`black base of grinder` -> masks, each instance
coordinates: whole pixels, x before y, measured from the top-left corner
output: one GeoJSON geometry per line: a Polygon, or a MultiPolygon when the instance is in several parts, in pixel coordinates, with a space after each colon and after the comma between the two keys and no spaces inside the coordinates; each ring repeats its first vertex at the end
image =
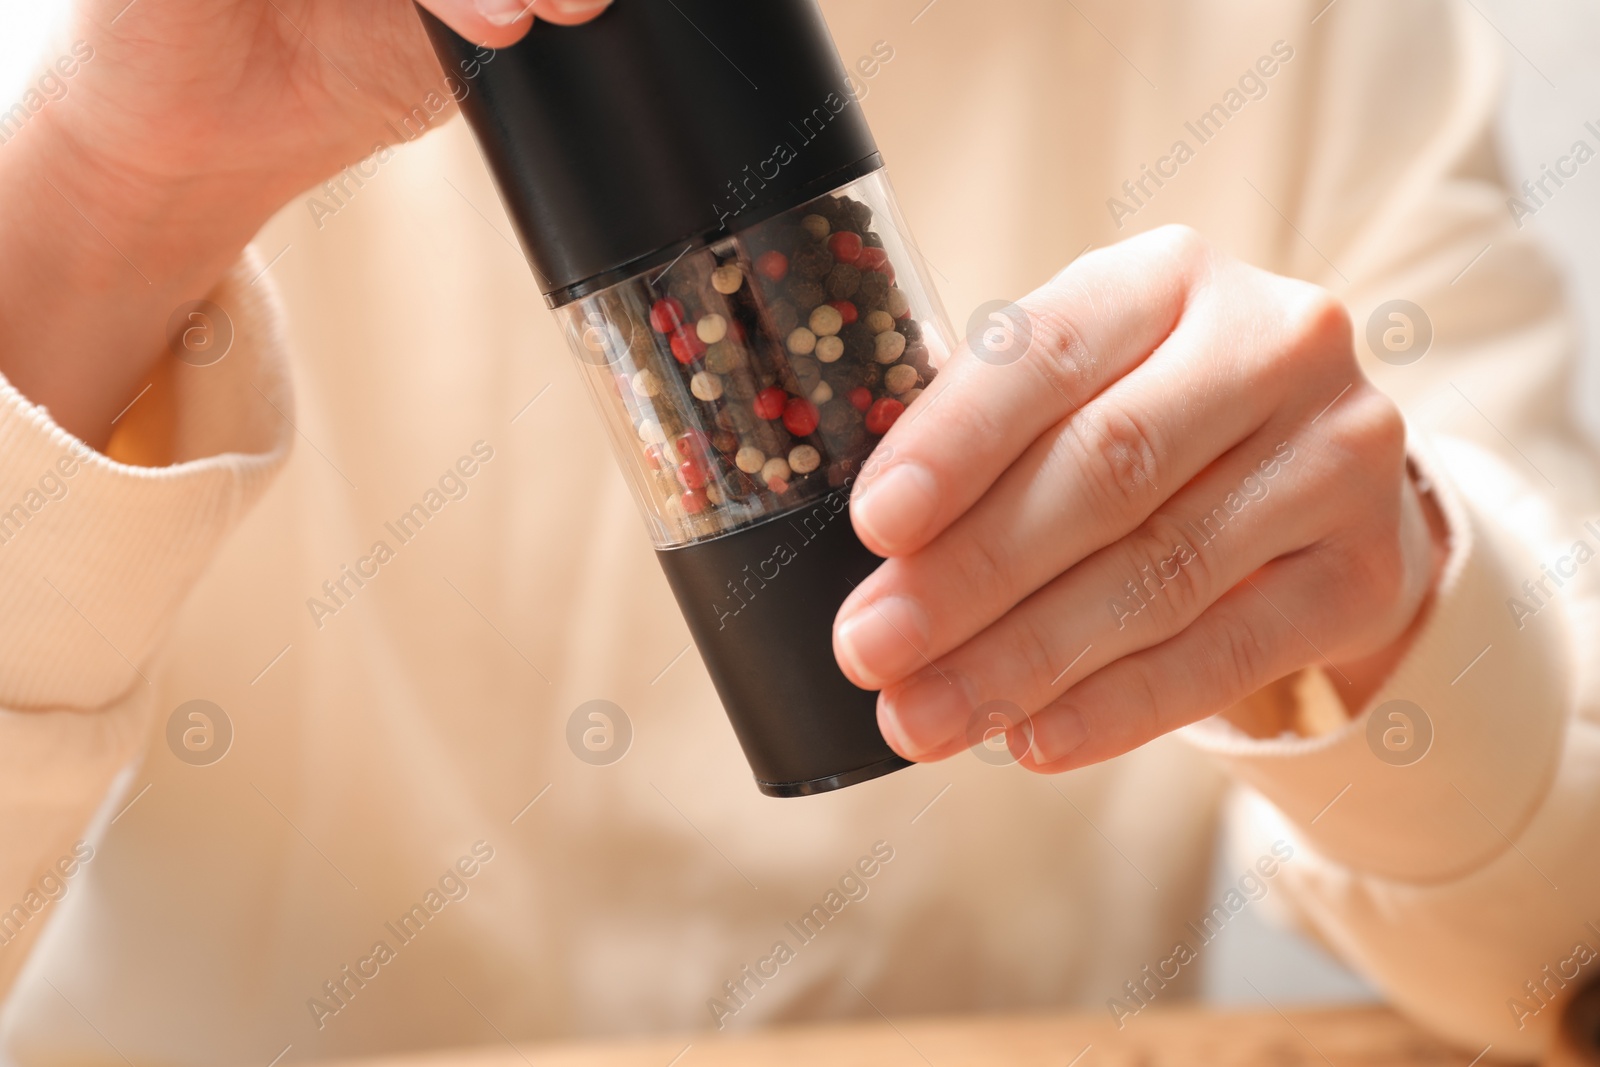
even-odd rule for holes
{"type": "Polygon", "coordinates": [[[810,796],[863,782],[912,765],[887,746],[876,724],[876,693],[859,689],[842,674],[834,658],[831,640],[832,622],[845,597],[881,563],[857,538],[848,516],[848,492],[842,488],[816,504],[710,539],[656,553],[763,794],[777,797],[810,796]]]}

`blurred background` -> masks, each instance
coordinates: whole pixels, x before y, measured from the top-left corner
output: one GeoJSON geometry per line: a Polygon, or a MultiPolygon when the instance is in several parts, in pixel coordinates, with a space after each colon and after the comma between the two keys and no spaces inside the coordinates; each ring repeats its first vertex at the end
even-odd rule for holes
{"type": "MultiPolygon", "coordinates": [[[[1501,159],[1508,184],[1514,188],[1566,151],[1576,138],[1594,138],[1584,130],[1584,122],[1600,123],[1600,66],[1593,58],[1600,49],[1600,6],[1589,0],[1461,0],[1497,32],[1504,46],[1506,78],[1502,108],[1501,159]]],[[[1260,999],[1245,976],[1276,990],[1276,1003],[1359,1001],[1376,998],[1370,989],[1306,939],[1272,926],[1262,909],[1247,909],[1223,931],[1214,948],[1203,956],[1202,990],[1206,1000],[1219,1005],[1257,1005],[1260,999]]],[[[1600,358],[1595,339],[1600,305],[1600,170],[1585,169],[1524,224],[1565,268],[1570,294],[1583,326],[1583,387],[1576,398],[1590,434],[1600,434],[1600,358]]],[[[19,97],[38,59],[63,27],[66,0],[0,0],[0,111],[19,97]]],[[[1219,843],[1213,899],[1219,899],[1237,872],[1228,860],[1228,842],[1219,843]]],[[[949,308],[957,322],[965,321],[969,308],[949,308]]]]}

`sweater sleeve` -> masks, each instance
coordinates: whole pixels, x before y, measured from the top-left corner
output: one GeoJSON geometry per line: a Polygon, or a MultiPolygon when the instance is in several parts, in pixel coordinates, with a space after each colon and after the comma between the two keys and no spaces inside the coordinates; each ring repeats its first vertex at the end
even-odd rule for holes
{"type": "Polygon", "coordinates": [[[106,455],[88,448],[0,377],[0,605],[0,811],[0,991],[8,988],[72,876],[93,858],[93,827],[114,817],[126,771],[143,753],[156,715],[152,682],[169,622],[229,531],[267,487],[286,459],[293,432],[280,317],[253,255],[248,253],[211,296],[210,326],[233,339],[220,360],[200,367],[165,354],[150,386],[121,418],[106,455]]]}
{"type": "Polygon", "coordinates": [[[1600,970],[1600,678],[1593,667],[1600,644],[1600,464],[1573,411],[1577,346],[1557,275],[1533,242],[1493,157],[1491,130],[1498,100],[1499,43],[1473,12],[1441,3],[1433,6],[1430,35],[1397,34],[1382,5],[1342,5],[1328,13],[1315,44],[1322,81],[1310,95],[1334,128],[1365,131],[1356,141],[1319,145],[1298,189],[1298,230],[1344,272],[1337,279],[1302,270],[1340,292],[1352,310],[1368,372],[1406,411],[1414,459],[1448,522],[1451,548],[1444,576],[1415,643],[1362,713],[1346,717],[1326,679],[1313,669],[1254,698],[1283,702],[1287,722],[1336,724],[1328,731],[1253,740],[1218,718],[1189,728],[1189,739],[1215,756],[1241,786],[1234,835],[1260,856],[1281,838],[1296,850],[1277,878],[1290,912],[1402,1008],[1475,1054],[1534,1057],[1544,1048],[1565,996],[1600,970]],[[1432,338],[1420,355],[1375,352],[1370,325],[1397,299],[1432,338]],[[1431,106],[1395,80],[1445,86],[1431,106]]]}

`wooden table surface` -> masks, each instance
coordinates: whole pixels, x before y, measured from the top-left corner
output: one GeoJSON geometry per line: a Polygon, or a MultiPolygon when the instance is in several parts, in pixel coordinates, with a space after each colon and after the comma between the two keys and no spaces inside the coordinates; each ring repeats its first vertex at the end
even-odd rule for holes
{"type": "MultiPolygon", "coordinates": [[[[1106,1014],[1051,1016],[912,1019],[768,1031],[744,1036],[704,1034],[553,1046],[521,1044],[343,1063],[343,1067],[598,1067],[976,1067],[1358,1067],[1467,1067],[1477,1053],[1447,1047],[1383,1007],[1224,1013],[1200,1008],[1149,1011],[1128,1020],[1120,1032],[1106,1014]]],[[[1485,1055],[1478,1067],[1495,1061],[1485,1055]]]]}

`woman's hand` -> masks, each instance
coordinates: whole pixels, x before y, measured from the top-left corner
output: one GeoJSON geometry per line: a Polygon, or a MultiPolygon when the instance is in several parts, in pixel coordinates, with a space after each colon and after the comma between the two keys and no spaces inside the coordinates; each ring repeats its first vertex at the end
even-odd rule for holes
{"type": "Polygon", "coordinates": [[[1003,366],[962,350],[885,438],[879,454],[890,456],[853,495],[852,521],[866,545],[889,560],[843,604],[833,632],[837,659],[852,681],[882,690],[877,715],[886,740],[908,759],[933,760],[956,754],[998,723],[1026,767],[1051,773],[1107,759],[1227,707],[1298,667],[1321,664],[1352,710],[1361,706],[1397,661],[1443,562],[1443,527],[1407,476],[1402,416],[1360,373],[1343,305],[1315,286],[1269,274],[1224,257],[1191,231],[1171,226],[1085,256],[1022,303],[1033,337],[1025,355],[1003,366]]]}
{"type": "MultiPolygon", "coordinates": [[[[407,120],[439,121],[451,94],[410,0],[79,0],[69,39],[83,43],[56,93],[0,144],[0,370],[32,400],[50,407],[58,421],[95,445],[109,437],[113,416],[135,396],[163,346],[168,317],[179,304],[205,295],[267,218],[292,197],[392,141],[407,120]]],[[[423,0],[427,6],[466,37],[496,48],[515,42],[538,17],[567,24],[594,17],[609,0],[423,0]]]]}

